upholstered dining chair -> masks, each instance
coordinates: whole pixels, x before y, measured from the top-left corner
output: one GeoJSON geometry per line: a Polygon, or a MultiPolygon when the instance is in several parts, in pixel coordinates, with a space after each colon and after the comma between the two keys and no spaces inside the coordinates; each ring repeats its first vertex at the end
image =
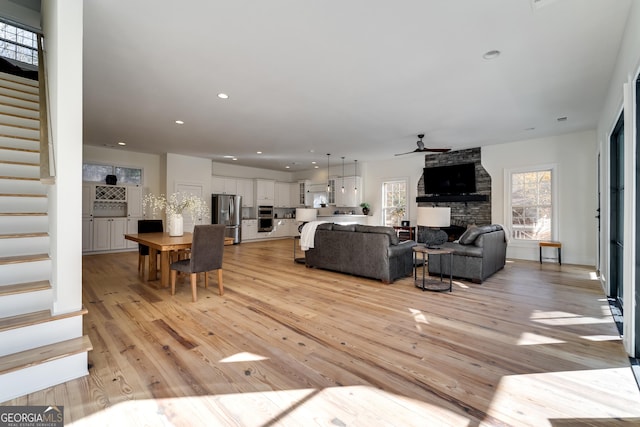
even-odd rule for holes
{"type": "MultiPolygon", "coordinates": [[[[163,224],[162,220],[138,220],[138,233],[163,232],[163,224]]],[[[150,251],[148,246],[139,244],[138,247],[139,251],[138,264],[138,270],[140,275],[144,276],[144,260],[147,255],[149,257],[150,251]]]]}
{"type": "Polygon", "coordinates": [[[225,225],[221,224],[214,224],[212,225],[196,225],[194,228],[191,250],[191,257],[188,259],[180,260],[170,265],[171,275],[171,294],[175,295],[175,284],[178,271],[190,274],[190,278],[193,302],[197,301],[197,273],[205,272],[204,285],[206,289],[208,286],[208,271],[217,270],[218,274],[218,285],[220,295],[223,295],[224,291],[222,277],[222,265],[224,249],[225,225]]]}

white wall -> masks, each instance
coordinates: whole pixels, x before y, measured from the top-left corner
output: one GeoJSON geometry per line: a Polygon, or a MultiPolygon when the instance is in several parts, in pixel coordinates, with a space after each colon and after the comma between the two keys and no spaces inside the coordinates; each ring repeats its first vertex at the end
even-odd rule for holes
{"type": "Polygon", "coordinates": [[[55,294],[54,312],[59,313],[81,309],[82,302],[82,227],[81,223],[82,183],[82,71],[83,5],[81,0],[43,1],[43,27],[46,37],[48,76],[50,100],[50,112],[56,171],[56,184],[48,190],[51,251],[53,262],[52,280],[55,294]]]}
{"type": "Polygon", "coordinates": [[[232,177],[239,178],[247,178],[251,179],[255,178],[270,179],[282,182],[294,182],[293,173],[264,169],[214,162],[210,162],[210,169],[211,175],[232,177]]]}
{"type": "MultiPolygon", "coordinates": [[[[177,184],[186,184],[202,186],[202,196],[207,203],[210,210],[211,206],[212,180],[211,175],[211,159],[199,158],[169,153],[166,154],[166,192],[170,194],[176,191],[177,184]]],[[[203,219],[204,223],[210,223],[211,217],[203,219]]]]}
{"type": "MultiPolygon", "coordinates": [[[[492,222],[506,225],[504,172],[510,169],[553,164],[557,165],[556,178],[558,187],[557,226],[557,239],[563,243],[562,253],[564,262],[591,266],[595,265],[597,226],[595,218],[597,205],[596,176],[596,140],[594,131],[576,133],[482,147],[482,165],[492,177],[492,222]]],[[[511,258],[530,260],[538,260],[538,245],[524,244],[511,240],[508,247],[507,256],[511,258]]]]}
{"type": "Polygon", "coordinates": [[[417,209],[416,197],[418,196],[417,191],[417,186],[423,172],[425,157],[423,154],[416,153],[383,161],[373,162],[363,162],[362,167],[358,165],[359,173],[363,178],[364,187],[363,198],[363,202],[368,202],[371,206],[371,216],[368,222],[371,225],[381,225],[383,221],[381,213],[382,199],[382,183],[389,180],[401,178],[407,179],[409,192],[408,197],[408,211],[406,215],[412,225],[416,225],[417,209]]]}
{"type": "Polygon", "coordinates": [[[37,32],[41,32],[41,20],[40,13],[18,4],[14,1],[6,0],[0,0],[0,9],[4,18],[15,23],[19,23],[23,27],[28,27],[27,29],[37,32]]]}
{"type": "Polygon", "coordinates": [[[161,186],[161,156],[157,154],[151,154],[134,152],[122,149],[91,146],[85,145],[83,148],[83,162],[94,162],[100,164],[114,165],[128,167],[139,167],[143,168],[143,186],[147,188],[149,192],[156,194],[162,193],[161,186]]]}

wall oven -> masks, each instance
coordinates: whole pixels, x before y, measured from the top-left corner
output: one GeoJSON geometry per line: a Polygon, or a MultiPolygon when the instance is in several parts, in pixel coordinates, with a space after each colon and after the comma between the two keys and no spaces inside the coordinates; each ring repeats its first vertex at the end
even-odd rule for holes
{"type": "Polygon", "coordinates": [[[263,205],[258,207],[258,232],[269,232],[273,231],[273,216],[274,218],[273,210],[273,206],[267,206],[263,205]]]}

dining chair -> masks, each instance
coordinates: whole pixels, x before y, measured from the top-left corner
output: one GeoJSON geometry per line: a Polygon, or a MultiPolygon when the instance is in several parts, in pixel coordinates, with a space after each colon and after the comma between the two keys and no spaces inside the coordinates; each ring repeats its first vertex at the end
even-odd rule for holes
{"type": "Polygon", "coordinates": [[[204,285],[206,289],[208,286],[208,271],[217,270],[218,274],[218,285],[220,295],[223,295],[224,291],[222,277],[222,265],[224,249],[225,225],[221,224],[212,224],[210,225],[197,225],[194,227],[190,258],[174,262],[170,265],[171,275],[171,294],[175,295],[175,284],[178,271],[190,274],[190,278],[193,302],[197,301],[197,273],[205,272],[204,285]]]}
{"type": "MultiPolygon", "coordinates": [[[[138,220],[138,233],[163,232],[163,224],[162,220],[158,219],[159,220],[138,220]]],[[[138,270],[140,275],[144,276],[144,260],[147,255],[149,257],[150,251],[148,246],[139,244],[138,247],[139,251],[138,264],[138,270]]]]}

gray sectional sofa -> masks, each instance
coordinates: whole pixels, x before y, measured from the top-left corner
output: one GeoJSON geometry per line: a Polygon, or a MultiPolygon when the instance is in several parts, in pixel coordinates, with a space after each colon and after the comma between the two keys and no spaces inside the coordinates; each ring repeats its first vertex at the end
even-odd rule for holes
{"type": "MultiPolygon", "coordinates": [[[[494,224],[471,228],[466,231],[457,242],[448,242],[438,246],[445,248],[450,248],[454,250],[453,259],[453,276],[470,280],[476,283],[480,283],[504,267],[506,262],[506,255],[507,241],[505,233],[501,225],[494,224]]],[[[449,255],[430,255],[428,265],[429,274],[438,275],[442,272],[445,276],[450,274],[449,262],[444,258],[440,264],[440,257],[449,255]]]]}
{"type": "Polygon", "coordinates": [[[412,241],[399,242],[395,230],[391,227],[359,225],[342,225],[330,223],[318,224],[314,237],[314,247],[305,252],[306,266],[326,269],[371,278],[379,279],[386,283],[391,283],[397,279],[412,275],[413,271],[413,253],[412,248],[416,243],[412,241]]]}

